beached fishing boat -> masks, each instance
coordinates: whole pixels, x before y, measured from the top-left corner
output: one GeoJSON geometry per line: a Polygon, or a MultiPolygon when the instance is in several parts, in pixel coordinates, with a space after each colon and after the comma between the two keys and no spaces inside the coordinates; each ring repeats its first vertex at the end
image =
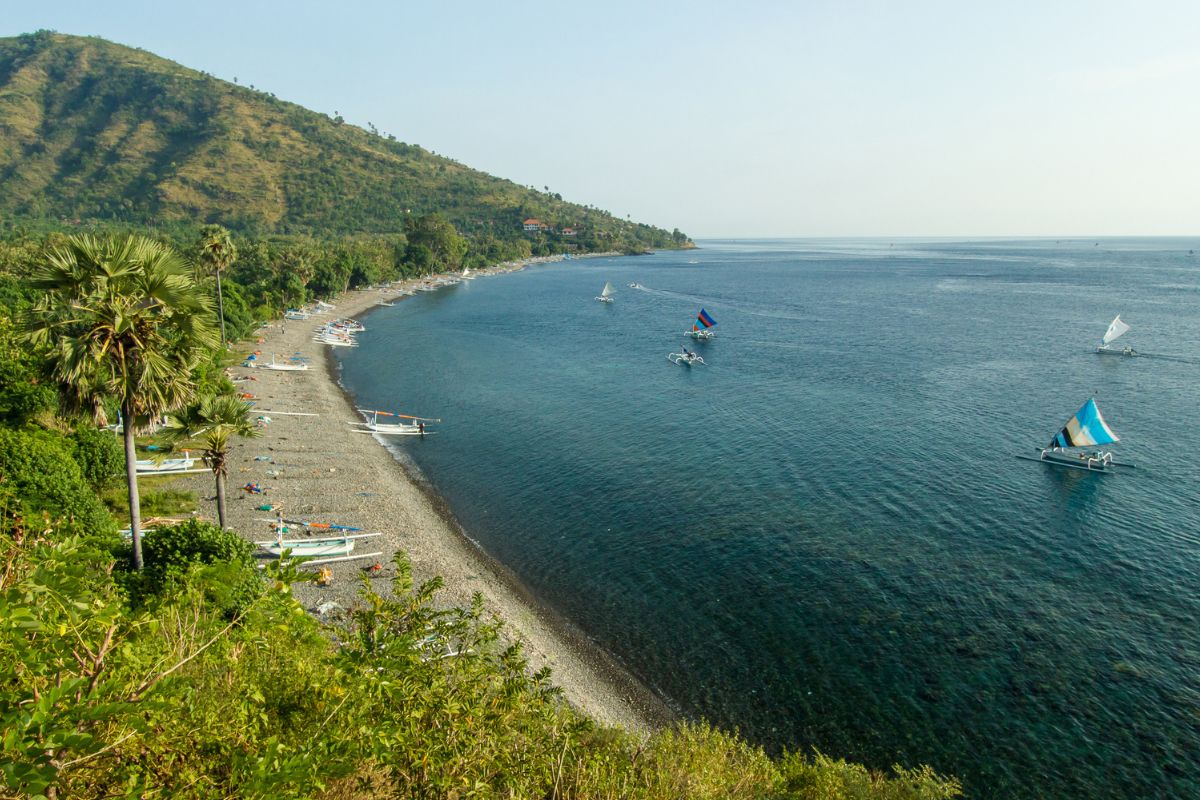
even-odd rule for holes
{"type": "Polygon", "coordinates": [[[435,433],[426,429],[425,422],[442,422],[438,418],[423,418],[415,416],[383,411],[358,409],[362,414],[370,416],[366,422],[352,424],[364,426],[366,432],[377,433],[383,435],[416,435],[423,436],[435,433]],[[413,420],[409,423],[381,423],[377,420],[379,416],[413,420]]]}
{"type": "Polygon", "coordinates": [[[186,450],[183,458],[165,459],[161,460],[143,459],[136,461],[136,472],[140,474],[181,472],[191,470],[196,462],[186,450]]]}
{"type": "Polygon", "coordinates": [[[293,363],[285,364],[276,362],[274,352],[272,355],[270,363],[260,364],[256,361],[252,363],[258,368],[262,368],[280,371],[307,371],[309,367],[303,363],[293,363]]]}
{"type": "Polygon", "coordinates": [[[716,337],[714,329],[717,323],[702,307],[690,331],[687,331],[686,334],[697,340],[710,340],[716,337]]]}
{"type": "Polygon", "coordinates": [[[382,535],[378,533],[304,539],[285,539],[280,536],[273,540],[254,542],[258,547],[277,557],[281,556],[287,550],[291,550],[293,558],[316,558],[346,556],[354,551],[356,540],[382,535]]]}
{"type": "Polygon", "coordinates": [[[1090,398],[1054,437],[1048,446],[1039,449],[1037,457],[1025,456],[1020,457],[1053,465],[1096,472],[1112,472],[1114,467],[1134,467],[1132,463],[1116,461],[1110,451],[1096,449],[1088,451],[1081,448],[1094,448],[1118,442],[1118,438],[1103,418],[1094,398],[1090,398]]]}
{"type": "Polygon", "coordinates": [[[1128,356],[1138,356],[1132,347],[1116,348],[1109,345],[1130,330],[1130,326],[1117,315],[1107,329],[1097,350],[1098,353],[1104,354],[1128,356]]]}
{"type": "Polygon", "coordinates": [[[668,360],[676,364],[687,366],[691,366],[696,364],[705,365],[704,359],[698,354],[694,352],[689,352],[685,346],[680,353],[672,353],[667,356],[668,360]]]}
{"type": "Polygon", "coordinates": [[[341,556],[349,555],[354,550],[355,541],[347,537],[332,539],[294,540],[279,540],[268,542],[255,542],[259,547],[272,555],[280,558],[286,550],[290,550],[293,558],[311,558],[341,556]]]}
{"type": "Polygon", "coordinates": [[[593,299],[606,303],[610,303],[614,302],[612,295],[615,293],[611,284],[612,283],[606,282],[602,290],[601,294],[593,299]]]}

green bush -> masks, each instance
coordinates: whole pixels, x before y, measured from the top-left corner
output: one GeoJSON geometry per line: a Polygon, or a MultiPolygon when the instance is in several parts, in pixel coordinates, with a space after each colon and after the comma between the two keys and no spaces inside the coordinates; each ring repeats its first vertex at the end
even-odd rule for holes
{"type": "Polygon", "coordinates": [[[115,523],[88,483],[65,438],[58,434],[46,431],[0,429],[0,477],[20,500],[25,516],[47,513],[52,518],[72,521],[84,531],[99,533],[113,532],[115,523]]]}
{"type": "Polygon", "coordinates": [[[68,438],[72,448],[73,455],[89,485],[97,492],[101,492],[116,485],[124,475],[125,468],[124,449],[121,441],[109,431],[85,425],[76,429],[68,438]]]}
{"type": "Polygon", "coordinates": [[[197,574],[209,600],[229,617],[242,610],[261,593],[262,584],[252,558],[253,546],[234,532],[200,520],[189,520],[175,526],[158,528],[145,534],[142,541],[144,571],[130,586],[136,601],[143,601],[150,596],[162,596],[180,584],[188,574],[197,574]]]}

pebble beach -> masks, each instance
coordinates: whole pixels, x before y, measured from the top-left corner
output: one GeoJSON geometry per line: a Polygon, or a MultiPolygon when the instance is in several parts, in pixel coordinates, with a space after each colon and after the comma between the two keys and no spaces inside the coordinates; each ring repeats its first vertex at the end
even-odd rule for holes
{"type": "MultiPolygon", "coordinates": [[[[645,734],[672,717],[667,707],[568,623],[537,603],[504,567],[487,556],[458,525],[446,504],[421,480],[396,461],[380,441],[354,424],[364,419],[337,380],[335,362],[312,336],[315,327],[334,318],[357,317],[382,302],[402,302],[396,286],[348,292],[336,300],[336,308],[311,320],[274,322],[256,332],[251,340],[233,346],[241,355],[257,351],[260,359],[297,357],[310,367],[304,371],[279,371],[234,365],[229,371],[243,392],[254,395],[255,417],[268,417],[259,439],[237,440],[231,449],[227,492],[229,525],[249,540],[273,539],[269,521],[275,514],[261,507],[271,505],[289,519],[348,525],[382,535],[358,541],[355,553],[379,553],[373,558],[327,564],[332,574],[329,585],[297,584],[294,595],[310,612],[327,619],[357,603],[364,569],[378,563],[382,568],[369,574],[376,590],[386,594],[395,571],[392,558],[399,550],[407,554],[416,582],[441,575],[445,584],[438,603],[467,606],[476,592],[483,596],[486,611],[504,621],[507,636],[522,642],[531,671],[549,666],[567,701],[599,722],[645,734]],[[241,488],[256,483],[263,493],[252,493],[241,488]]],[[[211,474],[199,473],[177,479],[201,498],[201,516],[215,515],[211,474]]],[[[509,264],[502,271],[521,268],[525,264],[509,264]]],[[[292,528],[288,537],[305,535],[292,528]]]]}

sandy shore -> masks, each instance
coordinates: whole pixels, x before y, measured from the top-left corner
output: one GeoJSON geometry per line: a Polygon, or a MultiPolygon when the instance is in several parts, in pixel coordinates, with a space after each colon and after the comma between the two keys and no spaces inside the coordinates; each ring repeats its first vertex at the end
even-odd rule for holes
{"type": "MultiPolygon", "coordinates": [[[[242,354],[258,349],[264,358],[298,355],[308,358],[309,370],[290,372],[234,367],[233,375],[254,378],[238,385],[255,396],[260,413],[270,418],[260,439],[237,441],[230,456],[229,524],[252,541],[272,538],[261,504],[280,505],[288,518],[347,524],[384,535],[357,542],[356,553],[381,552],[377,559],[331,564],[333,579],[329,586],[298,585],[295,596],[310,610],[331,601],[344,608],[356,602],[363,566],[379,561],[384,569],[373,578],[378,590],[386,590],[393,575],[392,556],[399,549],[407,553],[417,581],[440,575],[445,579],[442,603],[468,605],[474,592],[482,593],[487,610],[503,620],[511,635],[522,640],[532,669],[549,666],[569,702],[599,721],[645,733],[671,718],[666,706],[567,623],[538,605],[511,575],[466,537],[443,501],[407,473],[374,436],[356,432],[351,423],[363,420],[336,380],[326,345],[311,341],[312,331],[321,321],[360,314],[382,301],[401,302],[392,290],[374,289],[343,294],[333,311],[311,321],[274,323],[256,334],[261,341],[237,350],[242,354]],[[238,488],[255,481],[264,488],[264,494],[250,494],[238,488]],[[314,413],[318,416],[292,416],[282,412],[314,413]]],[[[201,474],[181,478],[205,500],[213,495],[211,476],[201,474]]],[[[215,516],[215,508],[202,500],[201,514],[215,516]]]]}

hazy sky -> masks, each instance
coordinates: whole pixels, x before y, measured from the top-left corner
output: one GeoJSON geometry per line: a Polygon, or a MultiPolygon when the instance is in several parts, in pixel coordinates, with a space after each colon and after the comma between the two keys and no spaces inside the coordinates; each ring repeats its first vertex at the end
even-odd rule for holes
{"type": "Polygon", "coordinates": [[[203,3],[60,0],[50,3],[0,1],[0,36],[47,28],[66,33],[100,35],[260,89],[361,126],[367,123],[480,169],[643,221],[703,236],[1194,234],[1200,231],[1200,2],[728,2],[673,2],[503,3],[207,0],[203,3]]]}

